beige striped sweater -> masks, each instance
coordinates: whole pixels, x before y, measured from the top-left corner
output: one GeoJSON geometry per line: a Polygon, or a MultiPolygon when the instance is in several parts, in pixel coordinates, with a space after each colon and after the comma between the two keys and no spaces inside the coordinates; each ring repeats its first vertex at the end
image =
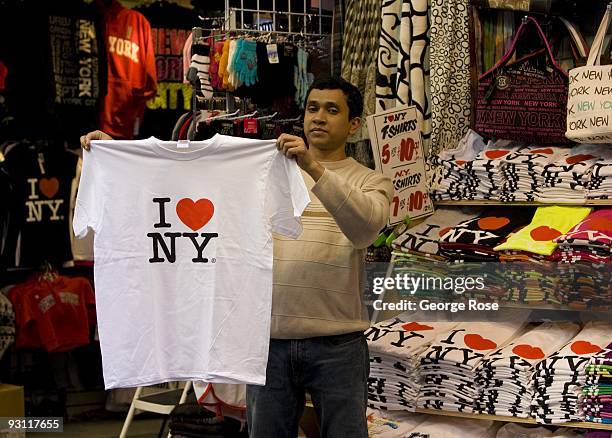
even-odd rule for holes
{"type": "Polygon", "coordinates": [[[362,302],[363,278],[362,270],[366,248],[373,242],[388,220],[389,207],[393,194],[393,186],[389,179],[349,158],[340,161],[320,162],[326,169],[317,183],[306,173],[302,172],[306,184],[309,189],[311,200],[302,217],[304,231],[297,240],[274,235],[273,295],[271,333],[271,338],[292,339],[332,335],[364,330],[369,326],[366,310],[362,302]]]}

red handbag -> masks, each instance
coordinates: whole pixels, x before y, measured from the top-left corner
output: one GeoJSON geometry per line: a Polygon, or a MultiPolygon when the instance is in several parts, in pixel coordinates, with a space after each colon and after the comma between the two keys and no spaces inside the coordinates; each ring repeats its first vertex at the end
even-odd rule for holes
{"type": "Polygon", "coordinates": [[[485,136],[541,144],[568,144],[565,136],[566,126],[566,112],[568,92],[568,75],[556,62],[542,29],[534,18],[528,17],[520,26],[509,50],[497,64],[479,77],[475,113],[475,130],[485,136]],[[550,64],[544,70],[533,65],[533,57],[525,57],[523,61],[508,65],[516,49],[516,45],[529,23],[534,24],[541,39],[544,43],[550,64]]]}

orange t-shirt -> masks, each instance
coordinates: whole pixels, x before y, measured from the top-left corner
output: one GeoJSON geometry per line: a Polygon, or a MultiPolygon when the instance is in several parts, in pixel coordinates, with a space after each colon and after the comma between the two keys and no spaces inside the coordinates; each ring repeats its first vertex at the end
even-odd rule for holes
{"type": "Polygon", "coordinates": [[[118,1],[114,0],[104,15],[105,40],[107,52],[108,66],[108,89],[102,105],[100,125],[101,130],[116,138],[130,139],[134,137],[135,124],[137,119],[142,120],[146,101],[156,95],[157,86],[155,56],[150,24],[142,14],[136,11],[124,8],[118,1]]]}

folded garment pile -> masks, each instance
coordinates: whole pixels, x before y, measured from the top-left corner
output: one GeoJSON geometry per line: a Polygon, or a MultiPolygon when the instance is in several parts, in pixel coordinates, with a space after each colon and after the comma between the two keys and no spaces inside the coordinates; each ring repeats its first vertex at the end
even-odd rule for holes
{"type": "Polygon", "coordinates": [[[592,357],[612,342],[612,323],[596,321],[587,323],[580,333],[562,348],[537,364],[532,377],[534,397],[532,401],[532,414],[539,423],[550,424],[584,420],[584,415],[580,408],[580,399],[587,380],[586,367],[592,357]]]}
{"type": "Polygon", "coordinates": [[[368,403],[370,407],[386,410],[401,410],[414,411],[416,407],[416,399],[419,393],[420,379],[418,372],[419,356],[431,343],[435,337],[450,330],[457,323],[445,322],[420,323],[401,315],[392,319],[378,323],[366,331],[366,336],[370,353],[370,374],[368,380],[368,403]]]}
{"type": "Polygon", "coordinates": [[[505,346],[486,356],[476,370],[477,377],[476,381],[480,388],[480,394],[476,404],[476,409],[478,413],[526,418],[530,417],[533,392],[531,377],[535,365],[562,347],[578,333],[579,325],[569,322],[547,322],[532,328],[505,346]]]}
{"type": "Polygon", "coordinates": [[[586,367],[587,380],[583,392],[583,398],[581,401],[582,411],[585,417],[585,421],[602,423],[607,424],[612,424],[612,342],[603,350],[592,357],[586,367]]]}

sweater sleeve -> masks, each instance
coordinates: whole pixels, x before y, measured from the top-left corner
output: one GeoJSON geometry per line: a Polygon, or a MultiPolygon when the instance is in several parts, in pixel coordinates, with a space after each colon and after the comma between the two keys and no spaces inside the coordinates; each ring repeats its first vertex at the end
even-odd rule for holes
{"type": "Polygon", "coordinates": [[[323,174],[311,189],[335,220],[341,230],[357,249],[365,248],[374,242],[380,231],[387,223],[390,211],[390,205],[393,194],[393,186],[390,179],[380,174],[372,172],[366,177],[362,187],[356,187],[349,185],[340,175],[326,168],[323,174]]]}

